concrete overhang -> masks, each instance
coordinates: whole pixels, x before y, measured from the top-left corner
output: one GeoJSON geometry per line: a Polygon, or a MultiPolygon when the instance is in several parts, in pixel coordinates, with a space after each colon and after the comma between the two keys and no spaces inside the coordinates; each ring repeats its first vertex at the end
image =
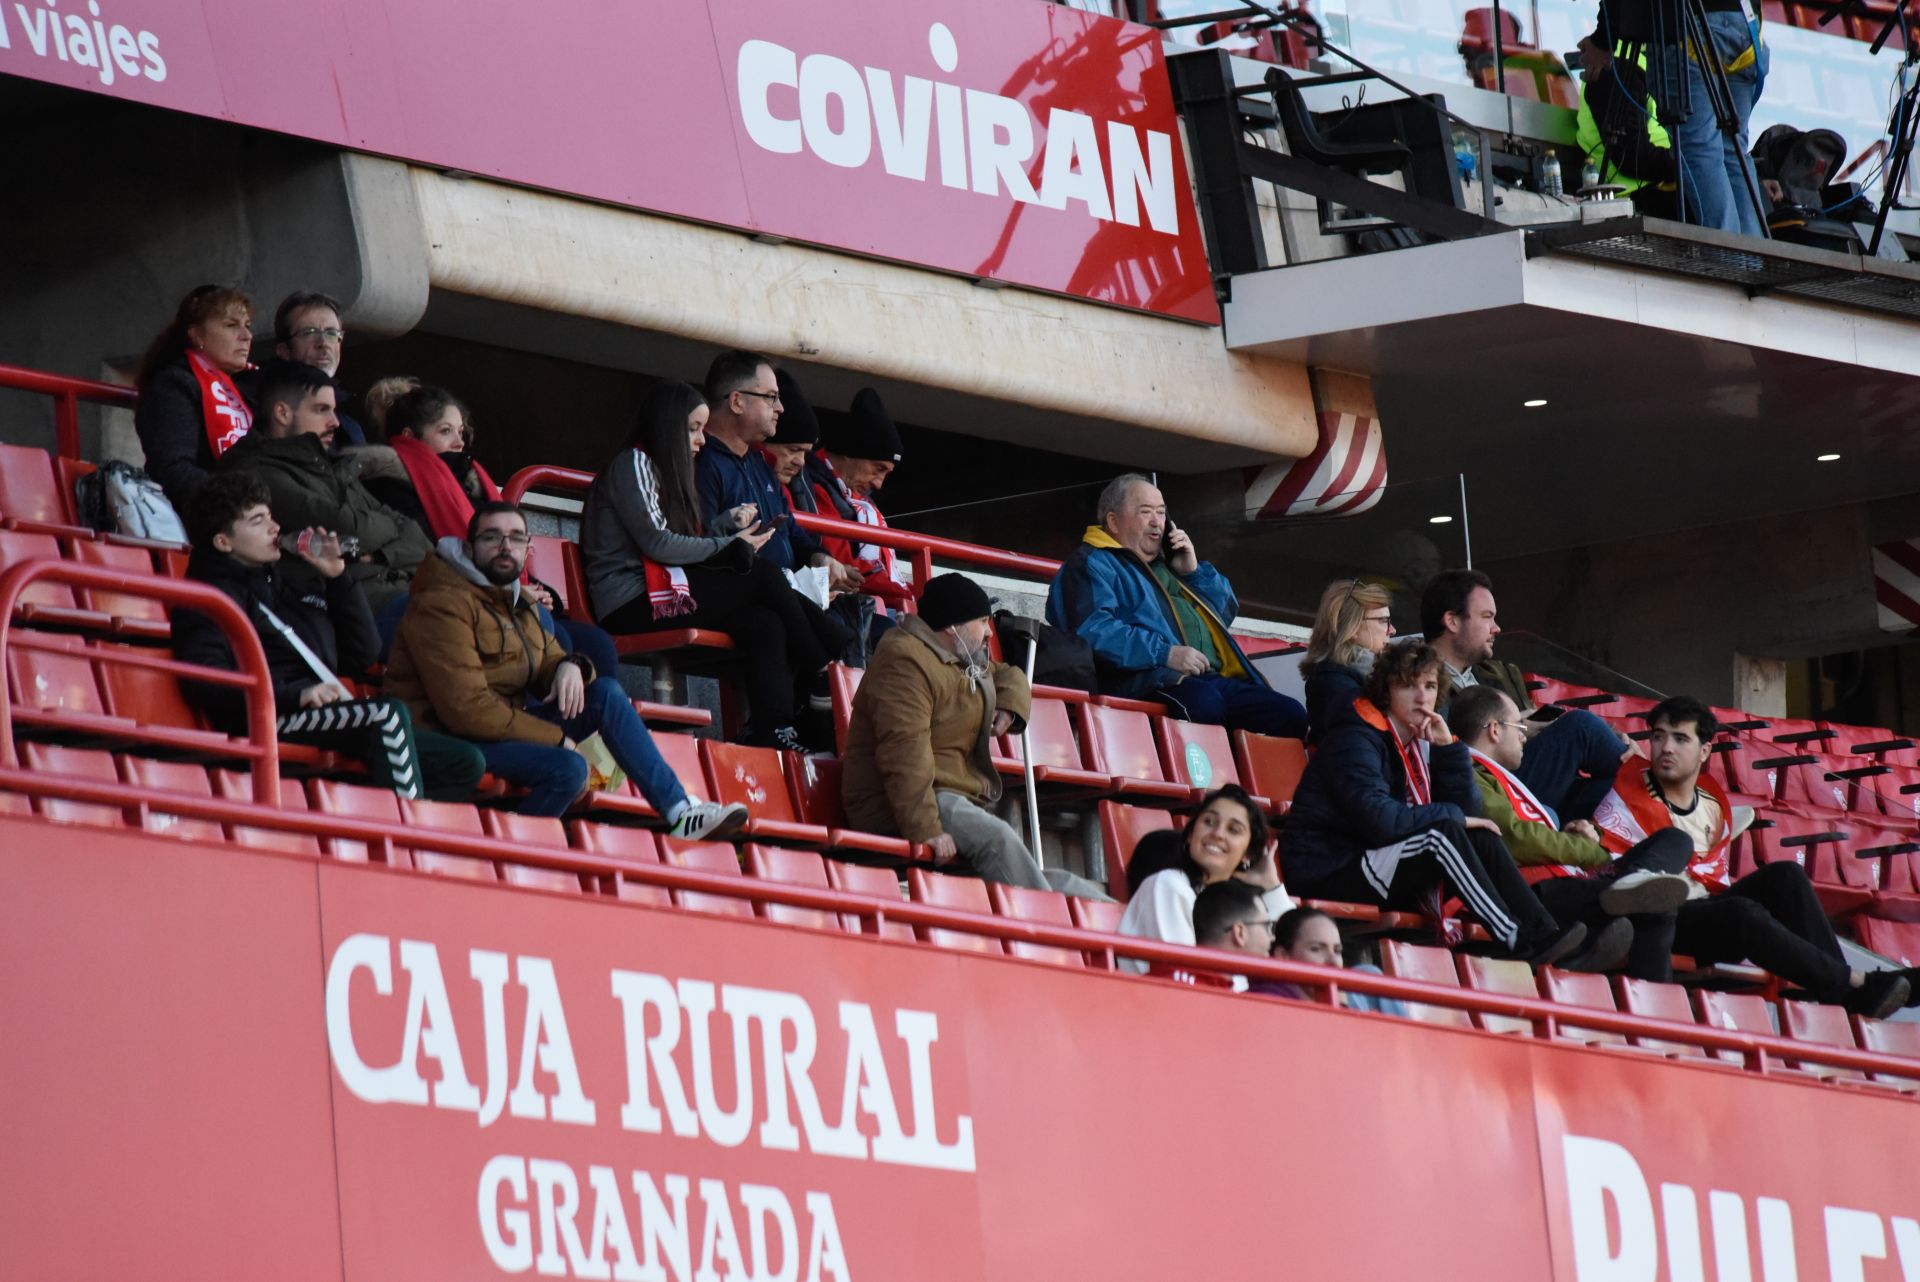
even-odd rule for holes
{"type": "Polygon", "coordinates": [[[1674,255],[1657,269],[1629,242],[1639,220],[1619,220],[1625,250],[1533,243],[1525,231],[1281,268],[1235,277],[1224,317],[1229,347],[1371,376],[1394,483],[1461,474],[1469,479],[1476,555],[1492,558],[1915,492],[1920,479],[1920,321],[1897,314],[1904,307],[1920,313],[1920,268],[1872,263],[1848,286],[1847,258],[1777,245],[1760,257],[1727,251],[1728,240],[1692,231],[1655,250],[1674,255]],[[1875,310],[1780,292],[1794,280],[1876,293],[1875,310]],[[1697,261],[1685,276],[1688,243],[1697,261]],[[1759,277],[1776,286],[1754,293],[1759,277]]]}

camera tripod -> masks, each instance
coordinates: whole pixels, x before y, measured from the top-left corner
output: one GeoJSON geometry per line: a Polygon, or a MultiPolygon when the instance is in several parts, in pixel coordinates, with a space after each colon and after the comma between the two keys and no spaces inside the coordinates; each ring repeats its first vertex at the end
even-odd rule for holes
{"type": "Polygon", "coordinates": [[[1916,47],[1916,36],[1920,36],[1920,21],[1915,21],[1908,13],[1909,0],[1898,0],[1895,10],[1871,45],[1871,52],[1878,54],[1896,29],[1902,32],[1904,56],[1895,78],[1900,90],[1889,118],[1887,132],[1890,148],[1882,179],[1882,193],[1867,251],[1868,256],[1877,255],[1891,212],[1897,208],[1913,208],[1899,205],[1898,196],[1910,169],[1913,151],[1920,142],[1920,69],[1920,47],[1916,47]]]}

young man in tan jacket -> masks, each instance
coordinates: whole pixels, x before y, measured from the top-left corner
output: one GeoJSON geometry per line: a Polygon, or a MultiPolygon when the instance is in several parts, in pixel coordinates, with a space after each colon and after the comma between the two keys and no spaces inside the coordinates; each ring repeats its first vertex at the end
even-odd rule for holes
{"type": "Polygon", "coordinates": [[[991,603],[980,587],[961,574],[932,577],[919,600],[919,614],[907,615],[879,643],[856,695],[844,756],[843,794],[849,821],[864,829],[928,844],[937,867],[961,863],[988,880],[1104,898],[1096,885],[1060,870],[1045,870],[1014,829],[992,812],[1003,790],[991,758],[991,739],[1023,726],[1032,693],[1022,672],[988,656],[991,603]]]}

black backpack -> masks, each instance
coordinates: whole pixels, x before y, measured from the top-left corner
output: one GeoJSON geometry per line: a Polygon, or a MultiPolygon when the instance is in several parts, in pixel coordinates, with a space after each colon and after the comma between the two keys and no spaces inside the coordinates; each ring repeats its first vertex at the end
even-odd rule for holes
{"type": "Polygon", "coordinates": [[[1005,661],[1024,670],[1029,645],[1038,644],[1033,678],[1034,684],[1075,689],[1091,694],[1099,694],[1092,648],[1084,640],[1043,621],[1014,615],[1003,610],[995,613],[994,620],[1005,661]]]}

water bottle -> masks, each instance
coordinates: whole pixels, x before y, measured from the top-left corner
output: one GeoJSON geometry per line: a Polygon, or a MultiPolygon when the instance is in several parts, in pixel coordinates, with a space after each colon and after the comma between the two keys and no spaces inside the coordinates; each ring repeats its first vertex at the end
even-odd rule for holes
{"type": "Polygon", "coordinates": [[[1601,182],[1601,175],[1598,165],[1589,157],[1583,165],[1581,176],[1581,194],[1597,198],[1599,194],[1595,189],[1599,187],[1601,182]]]}
{"type": "Polygon", "coordinates": [[[1478,155],[1473,139],[1457,134],[1454,141],[1454,156],[1457,172],[1462,181],[1471,181],[1476,177],[1478,162],[1478,155]]]}
{"type": "Polygon", "coordinates": [[[317,534],[311,529],[284,533],[279,540],[284,553],[304,557],[310,553],[324,560],[335,556],[352,562],[360,553],[360,540],[352,535],[343,536],[324,533],[317,534]]]}
{"type": "Polygon", "coordinates": [[[1561,165],[1557,153],[1549,151],[1542,162],[1540,185],[1542,194],[1555,198],[1563,196],[1563,181],[1561,165]]]}

